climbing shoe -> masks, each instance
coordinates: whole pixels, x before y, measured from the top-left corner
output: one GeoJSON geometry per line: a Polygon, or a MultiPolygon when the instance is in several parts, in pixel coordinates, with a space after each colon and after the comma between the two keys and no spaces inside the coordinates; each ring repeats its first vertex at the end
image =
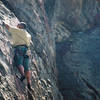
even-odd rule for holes
{"type": "Polygon", "coordinates": [[[25,78],[25,76],[21,76],[20,81],[22,81],[22,83],[25,78]]]}
{"type": "Polygon", "coordinates": [[[31,92],[32,89],[30,83],[28,83],[27,86],[27,87],[31,92]]]}

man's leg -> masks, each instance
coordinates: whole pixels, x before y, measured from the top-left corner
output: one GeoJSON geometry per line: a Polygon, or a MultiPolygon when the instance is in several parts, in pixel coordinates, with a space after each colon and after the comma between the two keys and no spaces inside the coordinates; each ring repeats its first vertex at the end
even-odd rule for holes
{"type": "Polygon", "coordinates": [[[18,68],[21,75],[24,76],[25,75],[24,72],[24,67],[21,65],[19,65],[18,68]]]}
{"type": "Polygon", "coordinates": [[[21,65],[19,65],[18,68],[21,75],[20,81],[21,80],[22,82],[25,78],[24,67],[21,65]]]}
{"type": "Polygon", "coordinates": [[[18,69],[21,75],[20,81],[21,80],[22,82],[25,78],[25,76],[23,64],[23,57],[17,52],[18,53],[14,55],[14,64],[18,69]]]}
{"type": "Polygon", "coordinates": [[[30,84],[31,86],[31,72],[29,71],[25,71],[25,76],[27,80],[27,84],[30,84]]]}
{"type": "Polygon", "coordinates": [[[21,80],[22,82],[25,78],[24,68],[23,65],[24,57],[23,56],[24,52],[23,48],[17,48],[15,49],[15,53],[14,60],[15,64],[17,67],[21,75],[20,81],[21,80]]]}
{"type": "Polygon", "coordinates": [[[27,86],[30,91],[31,89],[31,72],[29,66],[29,57],[25,57],[24,60],[24,66],[25,76],[27,80],[27,86]]]}
{"type": "Polygon", "coordinates": [[[25,71],[25,76],[27,80],[27,87],[30,91],[31,89],[31,72],[29,71],[25,71]]]}

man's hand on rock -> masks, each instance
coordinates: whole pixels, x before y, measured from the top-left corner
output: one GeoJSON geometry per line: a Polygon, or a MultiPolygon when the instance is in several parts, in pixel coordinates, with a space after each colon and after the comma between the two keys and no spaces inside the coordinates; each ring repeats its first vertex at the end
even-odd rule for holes
{"type": "Polygon", "coordinates": [[[9,25],[4,23],[3,21],[3,25],[9,30],[9,25]]]}

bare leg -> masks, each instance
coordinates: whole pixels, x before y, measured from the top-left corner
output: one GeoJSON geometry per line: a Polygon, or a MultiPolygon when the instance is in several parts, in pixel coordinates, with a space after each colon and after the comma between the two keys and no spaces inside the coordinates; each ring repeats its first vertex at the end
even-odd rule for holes
{"type": "Polygon", "coordinates": [[[19,71],[22,76],[25,76],[24,71],[24,67],[21,65],[18,66],[19,71]]]}
{"type": "Polygon", "coordinates": [[[31,84],[31,72],[29,71],[25,71],[25,75],[27,80],[27,84],[31,84]]]}
{"type": "Polygon", "coordinates": [[[31,89],[31,72],[30,71],[27,71],[26,70],[25,75],[27,79],[27,87],[30,91],[31,89]]]}

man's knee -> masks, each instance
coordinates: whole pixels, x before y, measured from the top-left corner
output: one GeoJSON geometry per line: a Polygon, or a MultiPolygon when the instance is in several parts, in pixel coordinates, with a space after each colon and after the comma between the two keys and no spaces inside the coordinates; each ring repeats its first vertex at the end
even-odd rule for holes
{"type": "Polygon", "coordinates": [[[18,65],[18,67],[19,69],[24,68],[23,65],[18,65]]]}
{"type": "Polygon", "coordinates": [[[30,77],[31,71],[25,71],[25,75],[26,77],[30,77]]]}

